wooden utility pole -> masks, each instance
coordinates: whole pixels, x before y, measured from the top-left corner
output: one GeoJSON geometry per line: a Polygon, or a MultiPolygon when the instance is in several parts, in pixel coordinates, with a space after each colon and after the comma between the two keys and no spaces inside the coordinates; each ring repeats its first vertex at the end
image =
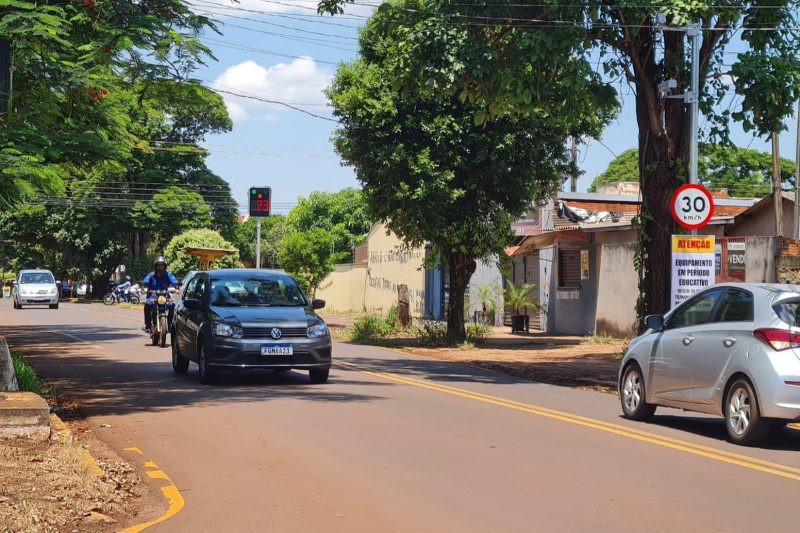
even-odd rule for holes
{"type": "Polygon", "coordinates": [[[772,132],[772,139],[773,173],[773,195],[775,219],[775,230],[777,236],[783,236],[783,221],[782,186],[780,160],[779,145],[779,132],[772,132]]]}
{"type": "Polygon", "coordinates": [[[577,140],[575,136],[571,136],[571,149],[572,163],[573,167],[572,172],[570,179],[570,192],[577,192],[577,177],[578,179],[577,170],[577,140]]]}

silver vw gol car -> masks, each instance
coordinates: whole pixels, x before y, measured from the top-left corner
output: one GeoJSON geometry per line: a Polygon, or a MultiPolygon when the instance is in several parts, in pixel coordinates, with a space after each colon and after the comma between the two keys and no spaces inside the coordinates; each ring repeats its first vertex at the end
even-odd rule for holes
{"type": "Polygon", "coordinates": [[[792,285],[736,283],[716,285],[694,296],[664,316],[652,315],[646,318],[647,332],[632,341],[622,361],[619,376],[619,390],[623,413],[626,418],[643,421],[652,418],[658,405],[723,416],[730,441],[744,445],[753,445],[763,440],[771,425],[800,420],[800,286],[792,285]]]}

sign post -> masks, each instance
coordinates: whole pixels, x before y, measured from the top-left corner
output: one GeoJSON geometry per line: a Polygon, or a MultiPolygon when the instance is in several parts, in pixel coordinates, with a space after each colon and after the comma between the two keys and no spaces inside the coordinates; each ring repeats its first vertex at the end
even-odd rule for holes
{"type": "Polygon", "coordinates": [[[271,205],[271,187],[251,187],[249,201],[249,215],[256,218],[256,268],[261,269],[261,219],[270,215],[271,205]]]}

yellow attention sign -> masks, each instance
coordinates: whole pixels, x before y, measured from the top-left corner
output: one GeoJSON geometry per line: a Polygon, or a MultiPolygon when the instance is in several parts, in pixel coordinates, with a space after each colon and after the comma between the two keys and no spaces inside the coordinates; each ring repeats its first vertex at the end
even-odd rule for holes
{"type": "Polygon", "coordinates": [[[694,236],[672,235],[672,253],[704,254],[714,253],[715,238],[712,236],[694,236]]]}

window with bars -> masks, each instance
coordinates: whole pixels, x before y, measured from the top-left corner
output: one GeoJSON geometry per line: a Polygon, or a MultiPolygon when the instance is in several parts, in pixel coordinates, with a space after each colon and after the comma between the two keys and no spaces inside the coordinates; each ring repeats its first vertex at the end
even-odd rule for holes
{"type": "Polygon", "coordinates": [[[562,288],[579,288],[581,279],[580,274],[580,249],[563,249],[559,248],[558,255],[558,286],[562,288]]]}

